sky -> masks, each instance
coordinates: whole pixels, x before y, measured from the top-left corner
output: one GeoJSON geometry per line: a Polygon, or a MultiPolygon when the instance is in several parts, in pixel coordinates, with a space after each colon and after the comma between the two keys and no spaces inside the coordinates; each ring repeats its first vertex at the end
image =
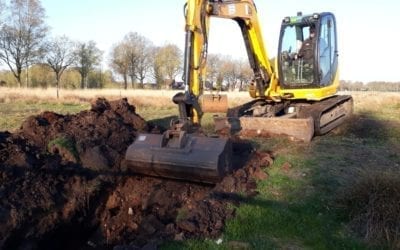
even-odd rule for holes
{"type": "MultiPolygon", "coordinates": [[[[374,81],[400,81],[400,30],[397,16],[400,9],[400,1],[394,0],[367,0],[361,1],[339,0],[255,0],[261,25],[264,39],[269,56],[274,57],[277,52],[280,24],[283,17],[293,15],[300,11],[304,14],[329,11],[336,15],[339,49],[340,78],[344,80],[369,82],[374,81]]],[[[160,46],[169,43],[177,44],[183,51],[184,43],[184,27],[183,6],[186,0],[42,0],[42,5],[45,9],[47,17],[46,22],[51,28],[51,36],[58,36],[65,35],[72,39],[84,42],[93,40],[104,53],[104,61],[108,61],[110,48],[121,40],[128,32],[136,32],[146,37],[156,45],[160,46]]],[[[209,44],[209,53],[216,53],[246,59],[245,47],[238,27],[233,21],[213,18],[211,22],[209,44]]]]}

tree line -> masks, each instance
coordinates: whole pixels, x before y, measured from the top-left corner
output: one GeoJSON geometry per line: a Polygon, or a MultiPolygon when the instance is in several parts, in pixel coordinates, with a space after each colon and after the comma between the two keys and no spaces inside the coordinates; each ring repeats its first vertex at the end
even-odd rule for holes
{"type": "Polygon", "coordinates": [[[340,83],[340,90],[345,91],[374,91],[395,92],[400,92],[400,82],[395,82],[377,81],[373,81],[365,83],[360,81],[349,81],[341,80],[340,83]]]}
{"type": "MultiPolygon", "coordinates": [[[[42,6],[40,0],[0,0],[0,86],[39,87],[48,87],[53,86],[57,88],[57,96],[59,87],[68,88],[101,88],[108,86],[128,88],[142,88],[150,86],[154,88],[168,88],[182,85],[176,84],[175,80],[182,72],[183,53],[175,44],[166,44],[162,46],[156,46],[147,38],[136,32],[130,32],[112,46],[108,55],[99,49],[94,41],[74,41],[66,36],[52,36],[45,19],[45,10],[42,6]],[[107,66],[104,70],[102,67],[104,61],[107,66]]],[[[205,88],[227,90],[245,90],[253,75],[247,61],[235,59],[224,55],[208,54],[207,77],[204,81],[205,88]]],[[[341,81],[341,90],[399,91],[400,83],[380,82],[370,82],[365,84],[361,82],[341,81]]]]}
{"type": "MultiPolygon", "coordinates": [[[[68,88],[101,88],[108,85],[137,88],[144,88],[146,83],[157,88],[168,88],[182,72],[183,53],[175,44],[166,44],[162,46],[155,46],[150,40],[136,32],[130,32],[112,46],[109,55],[105,55],[96,45],[95,41],[74,41],[66,36],[52,36],[45,19],[46,15],[40,0],[12,0],[6,1],[0,0],[0,66],[4,70],[0,70],[0,86],[37,87],[44,87],[55,86],[57,90],[61,87],[68,88]],[[102,69],[103,60],[108,67],[102,69]]],[[[233,59],[227,56],[217,55],[209,55],[207,84],[209,88],[243,89],[252,78],[251,70],[247,62],[233,59]]]]}

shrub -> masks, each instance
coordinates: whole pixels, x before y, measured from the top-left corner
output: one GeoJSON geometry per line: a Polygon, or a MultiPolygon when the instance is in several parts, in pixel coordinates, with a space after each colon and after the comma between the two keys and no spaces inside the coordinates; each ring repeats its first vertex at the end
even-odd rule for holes
{"type": "Polygon", "coordinates": [[[347,185],[339,202],[345,209],[348,214],[350,221],[350,228],[369,242],[373,244],[382,244],[387,245],[391,248],[396,249],[400,248],[400,172],[397,170],[388,170],[380,172],[374,171],[363,171],[359,179],[351,184],[347,185]]]}

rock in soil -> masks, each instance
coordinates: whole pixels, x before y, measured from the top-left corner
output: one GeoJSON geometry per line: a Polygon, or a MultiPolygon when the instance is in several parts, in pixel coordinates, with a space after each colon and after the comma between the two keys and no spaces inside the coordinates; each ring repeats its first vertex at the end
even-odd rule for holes
{"type": "Polygon", "coordinates": [[[271,159],[267,153],[253,153],[250,144],[238,139],[234,140],[236,171],[225,177],[218,185],[210,186],[187,182],[140,176],[120,171],[126,148],[134,141],[138,131],[151,131],[150,126],[136,113],[135,108],[125,99],[113,101],[100,98],[92,103],[92,108],[74,115],[62,115],[51,112],[44,112],[38,115],[29,117],[16,133],[0,132],[0,225],[0,249],[113,249],[156,249],[159,244],[165,240],[181,240],[193,237],[216,237],[221,234],[226,220],[234,216],[234,210],[228,203],[239,204],[243,197],[255,195],[256,180],[266,178],[261,168],[266,166],[266,159],[271,159]]]}

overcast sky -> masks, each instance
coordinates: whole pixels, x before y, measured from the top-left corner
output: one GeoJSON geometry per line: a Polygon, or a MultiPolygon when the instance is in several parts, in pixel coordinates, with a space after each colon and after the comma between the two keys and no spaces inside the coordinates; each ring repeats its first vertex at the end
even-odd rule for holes
{"type": "MultiPolygon", "coordinates": [[[[399,50],[400,40],[400,32],[397,15],[400,8],[400,1],[390,0],[367,0],[361,1],[339,0],[255,0],[266,46],[270,56],[276,56],[280,22],[284,16],[295,15],[299,10],[306,14],[316,12],[330,11],[336,15],[338,30],[340,67],[341,79],[348,80],[357,80],[366,82],[378,80],[389,81],[400,81],[400,54],[399,50]]],[[[185,0],[42,0],[42,4],[46,11],[48,24],[52,29],[52,35],[65,35],[75,40],[84,41],[94,40],[103,52],[106,60],[111,46],[119,41],[129,32],[137,32],[151,40],[156,45],[162,45],[168,42],[174,43],[183,49],[184,41],[184,27],[183,6],[185,0]]],[[[239,29],[231,20],[213,19],[211,25],[209,47],[209,53],[216,53],[231,55],[235,58],[245,58],[245,50],[239,29]]]]}

